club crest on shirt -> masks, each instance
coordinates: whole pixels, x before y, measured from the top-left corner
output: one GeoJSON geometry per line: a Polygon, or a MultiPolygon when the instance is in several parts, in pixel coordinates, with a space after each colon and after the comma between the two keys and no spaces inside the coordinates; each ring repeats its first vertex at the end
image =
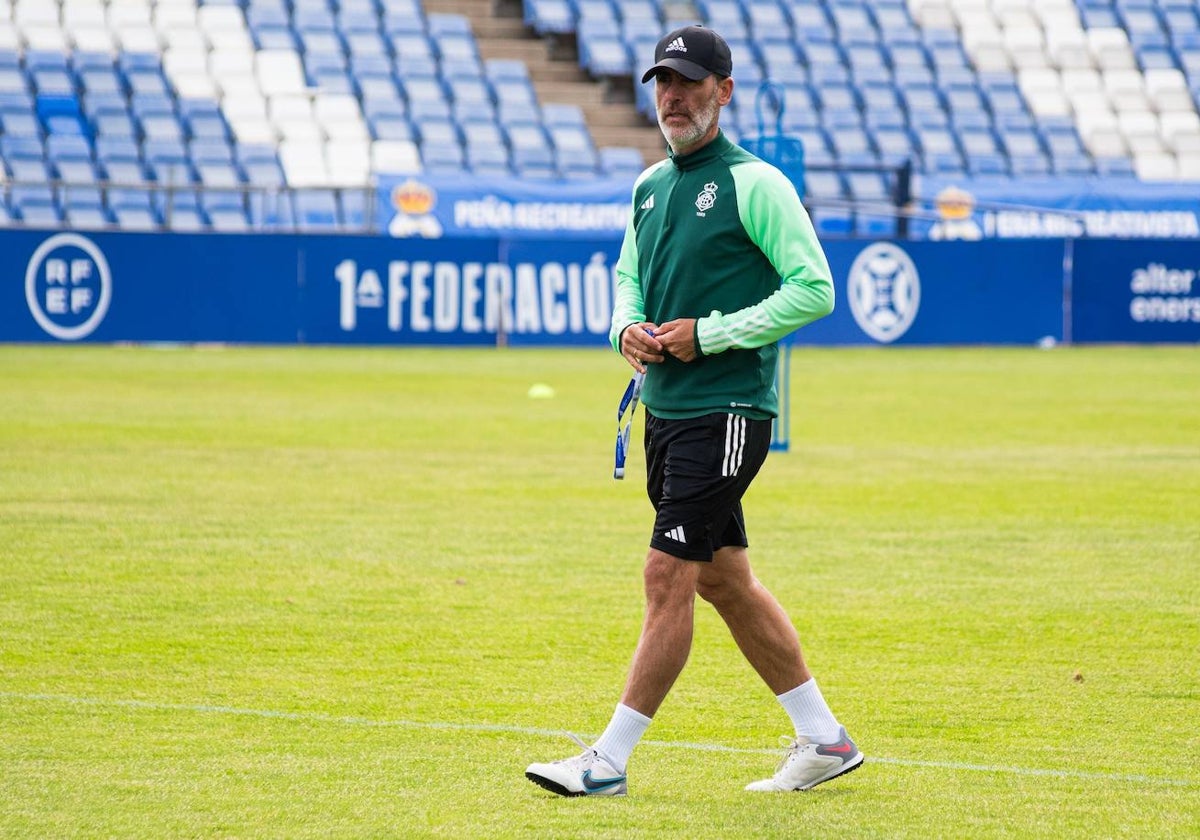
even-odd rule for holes
{"type": "Polygon", "coordinates": [[[698,211],[697,215],[702,216],[715,205],[716,197],[718,186],[715,182],[710,182],[704,185],[703,189],[698,195],[695,202],[698,211]]]}

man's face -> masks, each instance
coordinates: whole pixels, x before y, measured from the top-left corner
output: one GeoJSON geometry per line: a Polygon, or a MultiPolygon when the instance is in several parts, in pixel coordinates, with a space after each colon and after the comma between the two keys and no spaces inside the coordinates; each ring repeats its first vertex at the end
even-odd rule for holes
{"type": "Polygon", "coordinates": [[[663,68],[656,71],[656,108],[659,125],[668,143],[677,154],[685,153],[711,139],[716,133],[720,108],[731,100],[733,82],[728,78],[718,81],[716,75],[710,75],[699,81],[693,81],[673,70],[663,68]]]}

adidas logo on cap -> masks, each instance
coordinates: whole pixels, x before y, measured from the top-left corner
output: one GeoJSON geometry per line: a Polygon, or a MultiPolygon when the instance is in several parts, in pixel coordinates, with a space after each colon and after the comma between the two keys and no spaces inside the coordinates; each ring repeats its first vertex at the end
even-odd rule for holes
{"type": "Polygon", "coordinates": [[[730,48],[723,38],[711,29],[697,25],[689,25],[672,31],[660,39],[655,48],[655,64],[642,75],[642,83],[648,82],[659,70],[672,70],[693,81],[699,81],[712,73],[723,78],[732,76],[732,60],[730,48]]]}

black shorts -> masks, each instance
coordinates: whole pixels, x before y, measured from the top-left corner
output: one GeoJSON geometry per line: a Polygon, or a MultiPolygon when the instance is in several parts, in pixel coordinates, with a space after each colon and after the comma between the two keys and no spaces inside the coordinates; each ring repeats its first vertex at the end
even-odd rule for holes
{"type": "Polygon", "coordinates": [[[772,420],[751,420],[739,415],[720,413],[684,420],[660,419],[647,412],[644,439],[647,474],[647,492],[657,514],[650,546],[681,559],[711,562],[714,550],[727,546],[748,546],[741,499],[764,462],[770,447],[772,420]]]}

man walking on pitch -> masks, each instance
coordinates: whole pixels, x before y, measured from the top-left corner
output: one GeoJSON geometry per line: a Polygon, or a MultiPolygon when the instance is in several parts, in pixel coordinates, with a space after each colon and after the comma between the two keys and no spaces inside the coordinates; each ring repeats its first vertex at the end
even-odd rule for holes
{"type": "Polygon", "coordinates": [[[864,758],[829,709],[805,663],[794,626],[776,599],[758,581],[750,568],[741,499],[767,456],[778,399],[774,386],[778,339],[833,311],[833,289],[828,264],[795,189],[780,171],[731,143],[718,128],[718,116],[733,94],[731,53],[725,41],[712,30],[690,25],[667,34],[657,45],[654,64],[641,81],[655,80],[657,118],[671,151],[669,158],[649,168],[635,181],[632,212],[616,268],[617,288],[610,337],[614,348],[645,378],[642,399],[647,408],[644,442],[648,493],[657,513],[644,569],[646,609],[642,631],[619,704],[601,738],[576,757],[528,766],[526,777],[544,788],[565,796],[626,794],[626,762],[685,664],[691,647],[696,594],[715,606],[745,657],[777,697],[794,724],[796,737],[774,776],[748,785],[754,791],[805,790],[857,768],[864,758]]]}

